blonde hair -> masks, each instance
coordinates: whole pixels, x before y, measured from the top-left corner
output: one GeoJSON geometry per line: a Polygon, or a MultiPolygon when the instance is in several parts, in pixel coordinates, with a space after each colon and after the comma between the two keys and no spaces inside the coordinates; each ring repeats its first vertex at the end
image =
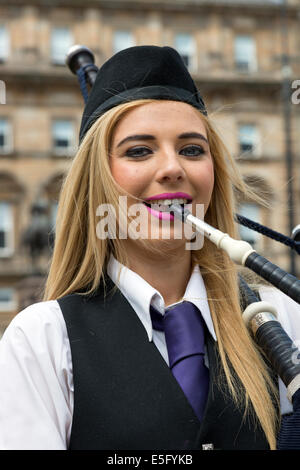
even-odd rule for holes
{"type": "MultiPolygon", "coordinates": [[[[154,101],[152,100],[139,100],[117,106],[103,115],[92,125],[82,142],[63,185],[58,209],[55,246],[45,291],[44,300],[55,299],[85,288],[87,293],[92,293],[99,285],[100,280],[104,281],[104,276],[110,252],[124,265],[129,265],[121,239],[97,239],[95,215],[99,204],[111,203],[116,209],[121,188],[118,188],[111,175],[108,156],[112,134],[116,125],[126,112],[133,108],[154,101]]],[[[226,379],[233,398],[238,406],[245,410],[244,417],[250,408],[253,412],[253,417],[261,426],[272,450],[276,448],[277,412],[274,403],[278,400],[277,393],[262,356],[243,323],[240,304],[237,267],[223,251],[219,251],[207,240],[201,250],[191,252],[193,264],[199,264],[205,284],[212,318],[218,341],[218,348],[226,379]]],[[[234,188],[249,198],[259,200],[244,181],[234,161],[222,142],[210,119],[199,113],[206,127],[215,173],[215,183],[211,201],[205,217],[208,223],[235,238],[237,237],[233,216],[235,209],[234,188]]]]}

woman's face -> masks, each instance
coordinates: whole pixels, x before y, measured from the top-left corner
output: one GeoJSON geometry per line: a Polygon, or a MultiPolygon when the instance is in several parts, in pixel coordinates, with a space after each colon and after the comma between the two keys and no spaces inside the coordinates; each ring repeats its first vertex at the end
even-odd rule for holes
{"type": "MultiPolygon", "coordinates": [[[[143,105],[128,111],[116,126],[112,138],[110,153],[110,167],[113,178],[125,191],[149,204],[156,204],[159,200],[162,205],[175,198],[184,203],[192,203],[191,211],[196,214],[196,205],[201,203],[205,214],[210,202],[214,184],[214,171],[213,162],[209,147],[205,126],[197,110],[185,103],[172,101],[159,101],[143,105]]],[[[142,202],[143,217],[147,218],[149,224],[171,218],[170,214],[162,211],[153,211],[142,202]]],[[[137,204],[137,200],[128,197],[128,205],[137,204]]]]}

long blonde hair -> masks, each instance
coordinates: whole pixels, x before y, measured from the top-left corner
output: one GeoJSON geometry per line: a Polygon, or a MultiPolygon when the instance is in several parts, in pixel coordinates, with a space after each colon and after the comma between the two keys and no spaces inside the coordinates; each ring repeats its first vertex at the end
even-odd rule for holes
{"type": "MultiPolygon", "coordinates": [[[[117,208],[120,191],[111,175],[108,156],[112,134],[117,123],[127,111],[154,100],[139,100],[115,107],[100,117],[88,131],[73,161],[62,188],[58,209],[55,245],[45,291],[44,300],[56,299],[68,294],[88,287],[87,293],[93,292],[103,280],[110,252],[124,265],[129,265],[121,239],[98,239],[96,232],[96,213],[98,205],[108,203],[117,208]]],[[[212,318],[218,341],[218,349],[228,385],[236,404],[245,410],[245,417],[250,403],[253,416],[260,424],[272,449],[276,449],[277,412],[274,403],[278,400],[277,393],[264,361],[243,322],[241,312],[238,282],[238,269],[225,253],[217,250],[208,240],[202,248],[192,254],[193,263],[199,265],[205,283],[212,318]]],[[[215,183],[211,202],[205,217],[208,223],[235,238],[237,237],[233,216],[235,209],[234,188],[249,197],[257,198],[244,182],[234,161],[222,142],[210,119],[199,113],[206,127],[211,154],[213,158],[215,173],[215,183]]]]}

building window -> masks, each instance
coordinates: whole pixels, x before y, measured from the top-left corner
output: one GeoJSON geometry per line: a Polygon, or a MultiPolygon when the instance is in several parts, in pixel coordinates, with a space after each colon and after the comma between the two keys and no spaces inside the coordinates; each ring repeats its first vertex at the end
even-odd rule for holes
{"type": "MultiPolygon", "coordinates": [[[[260,210],[259,206],[253,203],[243,203],[239,205],[238,214],[256,222],[260,223],[260,210]]],[[[261,235],[259,233],[248,228],[242,225],[239,225],[239,231],[241,239],[250,243],[252,247],[256,247],[261,235]]]]}
{"type": "Polygon", "coordinates": [[[71,32],[68,28],[53,28],[51,34],[51,59],[53,64],[60,65],[65,65],[65,61],[66,55],[69,49],[73,44],[73,38],[71,32]]]}
{"type": "Polygon", "coordinates": [[[58,207],[58,202],[54,201],[52,201],[50,207],[50,222],[53,230],[55,230],[56,224],[57,215],[58,207]]]}
{"type": "Polygon", "coordinates": [[[9,53],[9,37],[8,32],[5,26],[4,25],[0,25],[0,62],[7,60],[9,53]]]}
{"type": "Polygon", "coordinates": [[[1,287],[0,290],[0,312],[4,312],[5,311],[7,312],[16,310],[17,306],[16,297],[16,293],[14,289],[10,288],[5,288],[1,287]]]}
{"type": "Polygon", "coordinates": [[[177,34],[175,37],[175,42],[174,46],[177,51],[181,56],[186,66],[191,70],[196,70],[196,47],[194,39],[191,34],[177,34]]]}
{"type": "Polygon", "coordinates": [[[14,232],[13,211],[11,203],[1,201],[0,204],[0,257],[5,257],[12,256],[14,249],[14,232]]]}
{"type": "Polygon", "coordinates": [[[7,153],[11,151],[12,149],[12,143],[11,126],[8,120],[4,118],[0,118],[0,153],[7,153]]]}
{"type": "Polygon", "coordinates": [[[255,71],[257,67],[256,58],[256,48],[254,39],[250,36],[236,36],[235,41],[234,47],[235,61],[236,68],[240,71],[244,72],[248,72],[255,71]]]}
{"type": "Polygon", "coordinates": [[[244,156],[258,157],[260,153],[260,147],[259,134],[257,126],[253,124],[240,124],[238,133],[239,143],[239,152],[244,156]]]}
{"type": "Polygon", "coordinates": [[[113,40],[113,53],[116,53],[124,49],[135,46],[135,41],[133,35],[130,31],[117,31],[114,33],[113,40]]]}
{"type": "Polygon", "coordinates": [[[56,155],[67,155],[69,156],[73,154],[75,148],[74,143],[75,138],[74,125],[73,121],[67,120],[58,119],[58,120],[53,121],[52,128],[53,150],[56,155]]]}

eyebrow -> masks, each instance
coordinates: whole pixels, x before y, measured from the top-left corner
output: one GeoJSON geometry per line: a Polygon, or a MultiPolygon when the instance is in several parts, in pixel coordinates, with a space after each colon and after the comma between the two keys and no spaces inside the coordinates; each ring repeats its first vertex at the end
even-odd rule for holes
{"type": "Polygon", "coordinates": [[[200,139],[204,141],[208,144],[208,140],[207,139],[203,134],[196,132],[187,132],[187,133],[180,134],[178,138],[180,139],[191,138],[196,138],[200,139]]]}
{"type": "MultiPolygon", "coordinates": [[[[145,134],[141,134],[139,135],[132,135],[125,138],[118,143],[117,148],[124,144],[125,143],[130,141],[143,140],[155,140],[155,138],[153,135],[145,134]]],[[[196,138],[200,139],[204,141],[208,144],[208,140],[201,133],[195,132],[187,132],[182,134],[181,134],[177,137],[180,139],[196,138]]]]}
{"type": "Polygon", "coordinates": [[[152,135],[144,134],[140,134],[142,135],[132,135],[127,137],[120,141],[118,145],[117,144],[117,148],[121,146],[123,144],[129,141],[142,140],[155,140],[155,137],[152,135]]]}

